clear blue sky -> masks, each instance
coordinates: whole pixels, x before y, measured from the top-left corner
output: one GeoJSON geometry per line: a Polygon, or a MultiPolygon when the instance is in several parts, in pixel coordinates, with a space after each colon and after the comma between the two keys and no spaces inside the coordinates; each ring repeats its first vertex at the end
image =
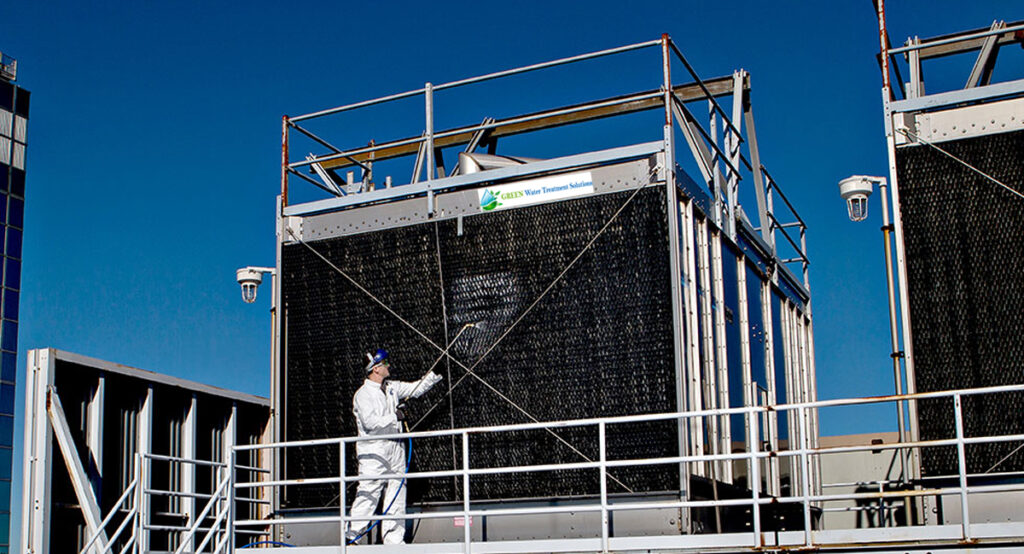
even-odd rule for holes
{"type": "MultiPolygon", "coordinates": [[[[274,200],[278,187],[281,117],[492,71],[655,38],[668,31],[704,77],[724,75],[741,66],[752,73],[755,113],[763,160],[808,220],[820,397],[833,398],[891,392],[884,279],[877,204],[867,225],[848,223],[835,183],[851,173],[886,174],[875,19],[869,0],[838,2],[661,2],[649,4],[616,2],[416,3],[200,2],[33,2],[13,0],[0,7],[0,50],[19,59],[19,84],[32,91],[21,315],[19,392],[24,383],[24,355],[29,348],[54,347],[250,393],[268,395],[269,322],[266,290],[255,306],[242,304],[233,271],[241,265],[274,265],[274,200]]],[[[945,2],[890,2],[889,17],[893,41],[986,26],[994,19],[1021,19],[1019,1],[945,2]]],[[[887,409],[884,422],[825,418],[823,432],[833,434],[891,428],[887,409]]],[[[20,468],[17,464],[14,489],[20,491],[20,468]]]]}

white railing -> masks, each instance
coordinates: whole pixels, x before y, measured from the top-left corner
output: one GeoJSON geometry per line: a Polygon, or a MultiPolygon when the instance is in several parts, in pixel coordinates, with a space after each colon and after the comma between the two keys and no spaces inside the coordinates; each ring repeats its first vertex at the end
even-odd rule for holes
{"type": "MultiPolygon", "coordinates": [[[[781,405],[709,410],[419,432],[370,437],[352,437],[237,446],[234,451],[338,446],[340,460],[337,475],[290,479],[237,482],[229,493],[249,489],[331,484],[341,489],[338,515],[239,520],[232,522],[235,530],[289,524],[332,524],[338,526],[338,543],[343,553],[348,547],[344,538],[346,524],[353,521],[461,518],[464,523],[483,517],[567,513],[601,513],[600,549],[609,551],[618,539],[610,536],[610,516],[614,511],[751,506],[753,533],[736,534],[734,547],[752,548],[780,546],[826,547],[831,544],[856,542],[849,533],[836,534],[815,530],[814,514],[831,503],[854,500],[878,503],[882,514],[891,509],[886,503],[918,498],[957,495],[962,518],[957,535],[935,533],[931,526],[908,527],[911,532],[898,535],[906,540],[930,540],[937,536],[959,541],[983,540],[987,532],[971,522],[968,498],[983,493],[1024,491],[1024,484],[969,485],[964,452],[972,445],[1024,441],[1024,435],[972,437],[965,436],[961,400],[964,396],[1024,392],[1022,385],[908,395],[822,401],[781,405]],[[748,498],[721,500],[642,501],[626,503],[613,503],[608,492],[609,471],[627,467],[727,461],[746,463],[750,483],[761,483],[761,462],[770,458],[792,459],[800,476],[798,490],[791,496],[767,497],[754,485],[748,498]],[[955,436],[948,439],[838,447],[816,447],[805,431],[811,411],[837,407],[950,398],[955,422],[955,436]],[[909,490],[886,490],[882,483],[877,491],[823,494],[814,492],[812,459],[831,454],[887,450],[902,454],[910,450],[944,446],[957,448],[956,486],[929,486],[925,479],[909,490]],[[745,417],[752,432],[747,451],[725,454],[608,460],[606,454],[606,430],[609,426],[643,422],[689,420],[733,415],[745,417]],[[598,460],[556,464],[477,468],[471,466],[470,436],[532,430],[571,428],[595,428],[600,449],[598,460]],[[484,475],[537,473],[557,470],[594,470],[600,476],[600,494],[589,503],[566,506],[474,508],[470,500],[473,479],[484,475]],[[366,518],[354,517],[347,513],[346,485],[362,480],[435,478],[460,476],[463,488],[461,509],[366,518]],[[349,475],[345,454],[357,441],[371,439],[417,439],[458,436],[462,445],[461,469],[361,476],[349,475]],[[758,417],[769,412],[790,412],[798,418],[797,437],[790,442],[792,449],[771,452],[760,449],[758,417]],[[799,503],[803,514],[803,530],[774,537],[761,533],[761,508],[768,503],[799,503]]],[[[470,524],[464,524],[463,548],[468,552],[471,546],[470,524]]],[[[877,535],[878,529],[864,530],[864,540],[877,535]]]]}
{"type": "MultiPolygon", "coordinates": [[[[971,541],[977,543],[992,539],[1024,541],[1024,510],[1019,511],[1020,520],[996,525],[971,521],[970,499],[988,493],[1024,493],[1024,479],[1020,473],[1002,473],[1004,484],[972,485],[971,479],[995,474],[968,474],[965,452],[975,444],[1024,443],[1024,434],[966,436],[962,405],[963,397],[1024,392],[1022,385],[908,395],[820,401],[794,404],[642,415],[419,432],[370,437],[403,440],[458,436],[462,446],[462,465],[458,469],[363,476],[349,475],[345,455],[354,443],[368,438],[354,437],[234,446],[229,464],[155,455],[137,455],[134,478],[80,553],[110,552],[118,544],[121,554],[147,551],[148,533],[155,531],[177,533],[177,552],[233,552],[243,536],[271,536],[270,530],[279,525],[318,524],[337,526],[341,553],[348,550],[344,535],[347,524],[352,521],[457,518],[463,522],[462,549],[467,552],[480,543],[472,541],[470,522],[488,517],[569,513],[600,514],[600,533],[591,539],[572,539],[559,546],[545,543],[544,550],[615,550],[638,548],[683,550],[711,546],[741,550],[777,547],[825,548],[851,544],[971,541]],[[794,460],[793,471],[801,477],[791,496],[770,497],[753,485],[749,497],[717,500],[638,500],[634,495],[627,504],[608,492],[608,481],[618,468],[715,462],[744,463],[751,484],[761,483],[761,463],[772,458],[794,460]],[[951,438],[910,442],[817,448],[805,430],[812,410],[947,398],[950,402],[956,432],[951,438]],[[723,416],[743,416],[752,430],[747,451],[723,454],[609,460],[607,454],[606,429],[616,425],[661,421],[685,422],[723,416]],[[470,436],[533,430],[555,430],[568,428],[592,428],[596,433],[599,455],[592,461],[500,467],[473,467],[470,436]],[[812,480],[814,460],[826,455],[886,450],[904,456],[910,449],[955,447],[958,472],[943,479],[926,478],[909,486],[874,476],[852,482],[815,484],[812,480]],[[559,470],[590,470],[599,476],[600,494],[571,505],[517,507],[512,505],[484,508],[471,502],[472,481],[486,475],[530,474],[559,470]],[[462,501],[460,508],[389,516],[356,517],[348,514],[347,486],[360,480],[433,478],[461,477],[462,501]],[[714,535],[686,535],[646,537],[613,537],[610,523],[613,512],[632,510],[711,508],[749,505],[751,532],[714,535]],[[338,514],[324,516],[236,519],[235,506],[261,497],[245,491],[311,485],[335,485],[341,490],[338,514]],[[271,480],[264,471],[234,463],[252,451],[310,447],[338,447],[339,463],[337,475],[271,480]],[[216,484],[212,494],[152,489],[152,461],[210,466],[216,484]],[[962,518],[956,525],[907,525],[890,516],[898,503],[942,496],[955,498],[962,518]],[[149,508],[153,496],[206,499],[205,507],[182,527],[154,526],[149,508]],[[762,451],[757,418],[769,412],[790,412],[801,422],[788,450],[762,451]],[[854,510],[875,511],[884,529],[819,530],[815,520],[816,513],[854,510]],[[766,504],[799,504],[804,526],[801,531],[761,532],[761,510],[766,504]],[[816,491],[844,487],[878,488],[869,492],[827,493],[816,491]],[[116,522],[117,526],[102,549],[97,538],[116,522]],[[834,507],[838,502],[860,501],[859,507],[834,507]],[[252,481],[240,481],[242,474],[261,476],[252,481]],[[132,534],[122,541],[126,529],[132,534]]],[[[505,550],[536,551],[539,545],[521,541],[505,550]]]]}

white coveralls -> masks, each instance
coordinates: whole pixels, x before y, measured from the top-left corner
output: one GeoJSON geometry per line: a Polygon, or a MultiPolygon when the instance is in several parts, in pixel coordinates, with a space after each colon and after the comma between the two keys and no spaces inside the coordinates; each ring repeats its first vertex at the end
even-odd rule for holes
{"type": "MultiPolygon", "coordinates": [[[[353,411],[356,419],[359,436],[394,434],[403,432],[396,413],[397,405],[415,392],[415,397],[420,397],[443,378],[431,371],[420,380],[412,382],[386,381],[384,386],[368,379],[356,392],[353,399],[353,411]]],[[[392,440],[367,440],[357,442],[356,449],[360,476],[404,473],[406,469],[406,441],[392,440]]],[[[385,480],[360,480],[351,511],[351,516],[370,516],[375,512],[385,480]]],[[[391,503],[388,515],[405,514],[406,498],[406,487],[401,486],[401,479],[388,479],[384,507],[391,503]]],[[[404,542],[404,526],[400,520],[382,520],[384,544],[400,544],[404,542]]],[[[358,536],[372,521],[353,521],[350,526],[349,537],[358,536]]]]}

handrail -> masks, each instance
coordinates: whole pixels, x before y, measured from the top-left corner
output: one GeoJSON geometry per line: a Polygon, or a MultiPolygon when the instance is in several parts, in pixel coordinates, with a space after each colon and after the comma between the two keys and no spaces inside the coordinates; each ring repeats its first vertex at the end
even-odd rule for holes
{"type": "Polygon", "coordinates": [[[961,35],[948,38],[908,45],[902,47],[889,49],[888,52],[890,56],[894,56],[898,54],[918,50],[929,47],[939,46],[972,40],[1024,30],[1024,24],[1020,24],[1014,26],[998,29],[993,29],[966,35],[961,35]]]}
{"type": "MultiPolygon", "coordinates": [[[[280,448],[337,445],[342,442],[351,443],[369,440],[402,440],[460,435],[464,432],[475,434],[481,433],[552,429],[595,425],[603,421],[608,424],[638,423],[680,418],[691,418],[785,411],[796,411],[802,408],[811,409],[826,407],[865,405],[898,401],[919,400],[951,397],[956,394],[965,395],[975,395],[1008,392],[1024,392],[1024,384],[973,388],[969,389],[913,393],[799,402],[772,405],[709,409],[689,411],[631,415],[531,423],[511,424],[486,427],[482,426],[463,428],[363,436],[341,437],[240,445],[232,447],[237,451],[247,451],[280,448]]],[[[871,445],[872,449],[887,448],[891,444],[871,445]]]]}
{"type": "MultiPolygon", "coordinates": [[[[81,549],[80,554],[86,554],[93,544],[104,531],[106,527],[112,519],[118,512],[126,500],[137,485],[137,480],[132,480],[121,496],[110,510],[107,516],[103,519],[99,525],[96,533],[86,542],[85,546],[81,549]]],[[[117,535],[109,538],[106,550],[109,550],[110,546],[116,539],[117,535]]]]}
{"type": "Polygon", "coordinates": [[[768,187],[776,191],[788,208],[793,216],[797,219],[803,228],[807,228],[806,224],[784,193],[778,183],[768,172],[766,168],[762,165],[760,169],[768,180],[768,187]]]}
{"type": "MultiPolygon", "coordinates": [[[[467,488],[473,476],[562,470],[596,470],[600,472],[601,486],[599,497],[580,504],[531,507],[471,508],[467,501],[443,511],[392,515],[351,516],[342,504],[339,515],[236,520],[230,523],[231,533],[237,528],[256,526],[265,527],[284,524],[329,523],[345,526],[350,521],[460,518],[575,513],[602,513],[602,541],[607,549],[609,533],[609,514],[616,511],[751,506],[756,524],[762,506],[781,504],[802,505],[805,519],[804,546],[832,544],[811,533],[810,523],[812,503],[825,511],[850,511],[843,508],[825,508],[828,504],[843,501],[876,500],[880,507],[870,508],[884,513],[897,509],[886,503],[901,499],[960,495],[964,519],[960,540],[972,540],[975,533],[966,508],[968,495],[1024,491],[1024,484],[972,485],[968,483],[964,453],[968,445],[1024,441],[1024,434],[989,436],[964,436],[961,406],[962,397],[1024,391],[1023,384],[947,391],[801,402],[780,405],[758,406],[546,422],[360,437],[346,437],[256,445],[237,445],[234,451],[305,446],[312,442],[320,445],[345,444],[364,440],[448,436],[462,436],[464,464],[459,469],[359,476],[345,475],[343,464],[340,475],[275,481],[235,482],[227,494],[230,498],[235,489],[326,483],[333,484],[357,482],[368,479],[378,480],[460,476],[467,488]],[[794,442],[798,448],[766,452],[757,448],[725,454],[685,455],[656,458],[607,460],[604,454],[607,425],[663,420],[678,420],[743,414],[753,428],[763,413],[795,411],[803,423],[814,409],[939,398],[952,398],[957,432],[953,438],[907,442],[826,447],[814,446],[804,425],[798,425],[794,442]],[[611,503],[607,489],[608,471],[615,468],[700,462],[745,461],[756,479],[759,463],[771,459],[794,459],[803,471],[802,485],[798,494],[782,497],[761,496],[757,487],[746,497],[714,500],[681,500],[611,503]],[[961,454],[957,464],[959,483],[927,487],[924,480],[916,482],[916,488],[886,490],[884,482],[875,482],[879,490],[824,494],[809,485],[811,466],[824,455],[850,452],[935,447],[956,447],[961,454]],[[470,468],[469,435],[564,427],[597,427],[601,454],[599,461],[505,467],[470,468]]],[[[895,542],[916,540],[911,533],[896,537],[895,542]]],[[[756,547],[763,547],[761,533],[754,532],[756,547]]],[[[823,486],[853,486],[857,483],[842,483],[823,486]]]]}
{"type": "Polygon", "coordinates": [[[226,500],[230,502],[233,495],[229,492],[226,496],[222,494],[230,481],[230,471],[227,471],[225,476],[219,483],[212,496],[204,508],[196,518],[195,522],[188,532],[182,537],[180,546],[176,549],[174,554],[182,554],[185,548],[194,538],[196,532],[208,515],[211,509],[214,505],[222,500],[226,500]]]}
{"type": "MultiPolygon", "coordinates": [[[[431,86],[434,91],[452,88],[512,75],[525,73],[556,66],[615,54],[660,45],[662,40],[658,39],[569,57],[493,73],[431,86]]],[[[296,122],[324,116],[419,95],[427,92],[425,87],[404,92],[310,113],[289,118],[292,121],[296,122]]]]}

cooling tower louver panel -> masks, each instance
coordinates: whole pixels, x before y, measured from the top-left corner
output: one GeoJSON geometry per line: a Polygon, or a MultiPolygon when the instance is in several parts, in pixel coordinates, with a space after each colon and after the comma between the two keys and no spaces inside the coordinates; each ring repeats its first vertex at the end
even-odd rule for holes
{"type": "MultiPolygon", "coordinates": [[[[916,384],[919,392],[1023,383],[1024,379],[1024,201],[928,145],[897,149],[900,204],[905,239],[916,384]]],[[[939,146],[1020,192],[1024,192],[1024,131],[944,142],[939,146]]],[[[967,436],[1024,433],[1024,395],[1015,393],[964,398],[963,413],[967,436]]],[[[951,438],[955,433],[951,400],[919,402],[921,439],[951,438]]],[[[983,473],[1018,446],[1017,442],[967,447],[968,473],[983,473]]],[[[928,476],[956,473],[956,450],[951,448],[923,450],[923,469],[928,476]]],[[[1024,455],[1014,456],[1000,464],[997,471],[1024,471],[1024,455]]]]}
{"type": "MultiPolygon", "coordinates": [[[[540,421],[675,411],[677,399],[669,283],[667,223],[664,188],[652,187],[640,191],[593,246],[473,371],[540,421]]],[[[634,192],[624,191],[476,215],[462,220],[443,220],[308,243],[443,348],[466,323],[483,321],[483,329],[467,329],[450,350],[455,358],[471,368],[559,274],[634,192]]],[[[432,364],[440,352],[354,287],[300,243],[283,246],[283,290],[287,322],[287,361],[285,391],[286,441],[355,434],[350,398],[362,381],[363,353],[376,348],[389,349],[396,379],[415,379],[432,364]]],[[[447,379],[412,405],[410,419],[416,422],[433,403],[441,402],[416,430],[441,429],[526,422],[529,418],[472,376],[465,377],[446,399],[447,388],[466,374],[458,365],[441,362],[436,370],[447,379]]],[[[586,461],[598,457],[596,428],[559,430],[561,436],[572,448],[545,432],[472,436],[470,446],[474,467],[586,461]]],[[[498,476],[473,481],[473,499],[499,499],[585,495],[598,493],[597,470],[498,476]]],[[[670,456],[678,453],[678,430],[673,422],[608,427],[609,459],[670,456]]],[[[678,467],[663,466],[615,470],[610,492],[679,490],[678,467]]],[[[419,471],[450,469],[462,461],[461,442],[448,438],[416,441],[412,469],[419,471]]],[[[287,457],[287,478],[333,475],[337,469],[337,447],[294,452],[287,457]]],[[[449,477],[411,483],[410,501],[459,501],[462,489],[449,477]]],[[[306,507],[330,504],[338,487],[305,487],[288,491],[287,505],[306,507]]]]}

